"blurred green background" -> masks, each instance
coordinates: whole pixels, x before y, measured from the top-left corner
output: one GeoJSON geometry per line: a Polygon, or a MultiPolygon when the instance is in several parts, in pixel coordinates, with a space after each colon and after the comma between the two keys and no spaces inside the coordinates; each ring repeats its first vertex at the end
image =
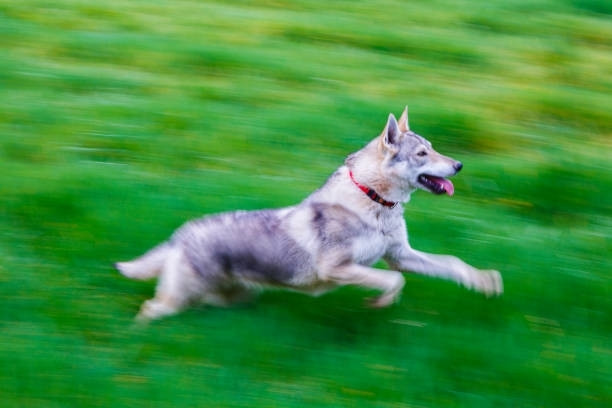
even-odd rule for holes
{"type": "Polygon", "coordinates": [[[3,407],[167,406],[180,407],[442,407],[602,407],[612,405],[611,197],[612,73],[612,3],[598,0],[285,1],[0,1],[0,399],[3,407]],[[397,115],[409,104],[412,129],[430,139],[439,151],[463,161],[466,169],[454,179],[457,194],[451,199],[417,192],[405,211],[413,247],[426,251],[454,254],[479,267],[500,269],[505,280],[505,296],[491,300],[443,281],[408,274],[401,303],[383,311],[363,308],[364,290],[346,287],[317,299],[288,292],[266,292],[254,303],[227,309],[199,307],[139,330],[130,326],[141,302],[152,295],[154,284],[126,280],[111,268],[111,262],[133,258],[164,239],[185,220],[212,212],[291,205],[322,184],[344,158],[380,132],[390,111],[397,115]]]}

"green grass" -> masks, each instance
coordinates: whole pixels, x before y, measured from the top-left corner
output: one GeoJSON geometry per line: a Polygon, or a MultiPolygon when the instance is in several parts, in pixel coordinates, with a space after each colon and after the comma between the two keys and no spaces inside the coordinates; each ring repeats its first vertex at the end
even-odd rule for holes
{"type": "Polygon", "coordinates": [[[611,195],[612,76],[612,11],[606,2],[577,0],[449,1],[410,2],[377,0],[364,2],[270,1],[203,2],[199,1],[0,1],[0,399],[4,407],[162,406],[185,407],[344,407],[583,407],[612,405],[611,195]],[[318,187],[344,158],[380,132],[389,111],[397,113],[408,103],[412,128],[432,141],[438,150],[463,161],[466,169],[455,178],[456,195],[450,199],[417,192],[405,211],[414,248],[457,255],[476,266],[501,270],[507,290],[502,298],[487,299],[446,282],[409,274],[401,303],[383,311],[363,308],[364,290],[346,287],[317,299],[285,292],[264,293],[255,303],[228,309],[198,308],[137,330],[130,323],[141,302],[152,295],[153,284],[125,280],[110,268],[113,261],[132,258],[165,238],[186,219],[217,211],[285,206],[296,203],[318,187]]]}

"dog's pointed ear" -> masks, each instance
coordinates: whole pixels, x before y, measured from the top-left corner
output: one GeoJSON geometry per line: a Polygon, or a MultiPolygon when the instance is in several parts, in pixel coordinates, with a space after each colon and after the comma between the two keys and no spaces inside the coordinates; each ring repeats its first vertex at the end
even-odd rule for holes
{"type": "Polygon", "coordinates": [[[394,115],[390,112],[388,119],[388,121],[383,131],[382,136],[382,144],[387,150],[396,151],[398,150],[398,146],[401,133],[399,129],[398,123],[394,115]]]}
{"type": "Polygon", "coordinates": [[[398,124],[398,126],[401,132],[406,132],[410,130],[409,126],[408,115],[408,106],[406,106],[402,114],[399,119],[398,124]]]}

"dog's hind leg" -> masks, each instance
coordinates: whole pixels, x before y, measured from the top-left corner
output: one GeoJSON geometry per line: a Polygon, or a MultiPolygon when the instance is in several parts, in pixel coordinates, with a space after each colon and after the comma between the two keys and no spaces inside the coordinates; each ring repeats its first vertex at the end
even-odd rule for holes
{"type": "Polygon", "coordinates": [[[205,288],[204,282],[197,274],[185,257],[182,251],[178,248],[174,248],[169,252],[168,257],[161,271],[156,289],[156,293],[154,298],[144,302],[136,319],[138,322],[145,322],[167,316],[172,315],[177,313],[193,302],[200,299],[205,288]]]}

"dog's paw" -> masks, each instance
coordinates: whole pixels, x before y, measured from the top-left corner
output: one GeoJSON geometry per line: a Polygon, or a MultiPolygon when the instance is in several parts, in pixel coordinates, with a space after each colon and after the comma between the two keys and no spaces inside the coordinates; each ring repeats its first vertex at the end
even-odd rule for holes
{"type": "Polygon", "coordinates": [[[395,302],[398,299],[393,297],[382,295],[382,296],[366,298],[366,306],[372,308],[384,308],[389,306],[395,302]]]}
{"type": "Polygon", "coordinates": [[[474,270],[469,274],[469,278],[463,283],[466,287],[484,294],[486,297],[498,296],[503,293],[503,281],[500,273],[495,270],[474,270]]]}
{"type": "Polygon", "coordinates": [[[479,285],[477,289],[488,297],[501,295],[503,292],[503,281],[501,275],[498,271],[494,270],[486,270],[484,271],[479,271],[479,285]]]}
{"type": "Polygon", "coordinates": [[[380,308],[387,307],[394,303],[398,302],[401,295],[401,291],[405,283],[405,279],[401,273],[397,272],[390,273],[390,271],[387,275],[389,286],[387,290],[377,297],[371,298],[366,299],[368,306],[374,308],[380,308]]]}

